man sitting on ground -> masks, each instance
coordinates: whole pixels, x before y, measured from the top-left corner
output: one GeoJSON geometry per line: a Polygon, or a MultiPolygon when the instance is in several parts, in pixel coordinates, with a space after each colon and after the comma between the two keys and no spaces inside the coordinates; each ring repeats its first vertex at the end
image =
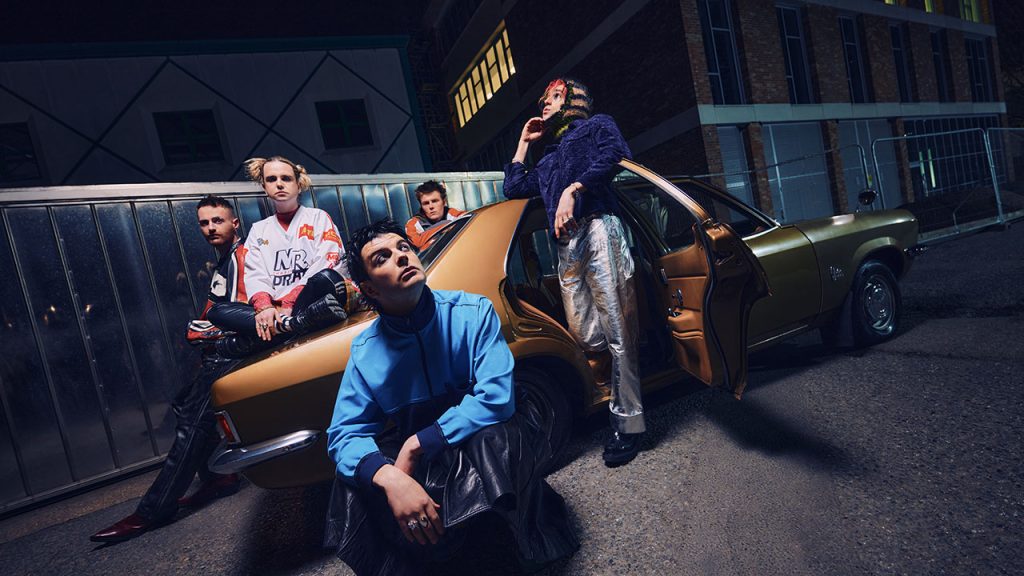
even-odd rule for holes
{"type": "Polygon", "coordinates": [[[428,180],[416,188],[416,196],[420,206],[420,211],[407,221],[405,228],[406,234],[417,249],[422,249],[432,235],[431,228],[442,222],[453,220],[464,214],[464,211],[449,207],[447,200],[447,192],[445,186],[436,180],[428,180]]]}
{"type": "Polygon", "coordinates": [[[505,523],[513,533],[518,561],[529,568],[572,554],[579,547],[562,499],[542,478],[551,456],[550,443],[538,425],[538,411],[513,384],[513,357],[502,335],[500,321],[490,301],[480,295],[428,289],[417,253],[398,225],[387,219],[354,232],[350,241],[349,271],[368,302],[377,308],[381,316],[353,340],[328,433],[328,452],[337,464],[337,478],[329,507],[325,541],[358,575],[418,573],[424,562],[443,559],[453,553],[460,539],[472,536],[485,521],[505,523]],[[397,453],[377,443],[387,421],[395,423],[395,440],[403,443],[397,453]]]}

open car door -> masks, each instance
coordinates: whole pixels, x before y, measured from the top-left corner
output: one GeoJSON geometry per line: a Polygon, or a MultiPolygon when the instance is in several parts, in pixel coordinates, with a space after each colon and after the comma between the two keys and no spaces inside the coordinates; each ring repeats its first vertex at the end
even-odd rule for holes
{"type": "Polygon", "coordinates": [[[621,165],[648,182],[632,187],[627,181],[619,186],[627,200],[649,225],[661,244],[663,253],[657,259],[655,273],[660,276],[667,310],[666,323],[677,362],[681,368],[708,385],[726,387],[739,399],[747,380],[747,336],[749,313],[754,303],[769,294],[767,277],[756,256],[727,223],[718,221],[698,202],[660,176],[632,162],[623,161],[621,165]]]}

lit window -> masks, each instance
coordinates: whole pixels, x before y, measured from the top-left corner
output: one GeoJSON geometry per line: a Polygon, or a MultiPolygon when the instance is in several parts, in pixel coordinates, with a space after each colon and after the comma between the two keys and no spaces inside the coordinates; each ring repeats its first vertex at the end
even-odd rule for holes
{"type": "Polygon", "coordinates": [[[979,4],[978,0],[962,0],[961,7],[961,16],[963,20],[975,22],[981,22],[979,4]]]}
{"type": "Polygon", "coordinates": [[[317,102],[315,105],[325,150],[370,146],[374,143],[364,99],[351,99],[347,100],[317,102]]]}
{"type": "Polygon", "coordinates": [[[459,128],[463,127],[499,90],[516,73],[509,45],[507,32],[502,23],[489,45],[480,56],[465,72],[450,93],[452,105],[459,128]]]}
{"type": "Polygon", "coordinates": [[[195,110],[158,113],[153,115],[164,158],[167,165],[179,165],[224,160],[219,133],[212,110],[195,110]]]}

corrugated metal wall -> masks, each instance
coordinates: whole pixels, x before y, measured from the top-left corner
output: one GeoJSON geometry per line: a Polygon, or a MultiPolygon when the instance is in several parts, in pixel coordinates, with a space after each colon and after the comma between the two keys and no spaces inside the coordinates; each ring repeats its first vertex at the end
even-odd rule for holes
{"type": "MultiPolygon", "coordinates": [[[[168,406],[179,386],[189,378],[198,357],[184,341],[184,327],[202,308],[216,255],[196,228],[195,203],[210,192],[231,198],[245,230],[272,212],[263,192],[249,183],[190,183],[19,189],[0,192],[0,408],[0,513],[8,513],[35,502],[120,475],[159,461],[172,441],[174,418],[168,406]]],[[[327,210],[344,237],[357,228],[387,215],[402,223],[418,208],[413,189],[430,177],[447,183],[450,206],[468,210],[500,200],[502,173],[390,174],[363,176],[314,176],[313,192],[301,195],[302,204],[327,210]]]]}

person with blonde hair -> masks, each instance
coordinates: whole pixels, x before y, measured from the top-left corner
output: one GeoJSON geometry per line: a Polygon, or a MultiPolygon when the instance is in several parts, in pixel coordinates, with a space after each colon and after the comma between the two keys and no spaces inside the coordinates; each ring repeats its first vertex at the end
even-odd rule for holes
{"type": "Polygon", "coordinates": [[[311,181],[304,167],[280,156],[253,158],[246,161],[246,171],[250,179],[261,186],[274,205],[275,214],[254,224],[247,238],[244,277],[248,304],[218,302],[208,311],[208,319],[218,326],[248,337],[223,341],[222,354],[231,357],[242,356],[279,340],[278,336],[314,331],[343,320],[356,306],[356,298],[347,277],[342,240],[330,216],[323,210],[302,206],[299,202],[300,194],[311,187],[311,181]]]}

